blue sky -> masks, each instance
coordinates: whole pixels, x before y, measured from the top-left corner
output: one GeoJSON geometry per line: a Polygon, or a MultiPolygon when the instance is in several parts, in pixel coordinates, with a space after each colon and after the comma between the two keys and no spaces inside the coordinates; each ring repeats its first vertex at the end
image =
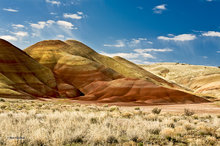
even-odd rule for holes
{"type": "Polygon", "coordinates": [[[81,41],[94,49],[98,52],[110,56],[121,56],[136,63],[143,64],[147,64],[157,62],[177,62],[202,65],[220,66],[220,0],[0,0],[0,37],[9,41],[20,48],[23,49],[35,43],[43,40],[54,39],[64,40],[69,39],[75,39],[81,41]]]}

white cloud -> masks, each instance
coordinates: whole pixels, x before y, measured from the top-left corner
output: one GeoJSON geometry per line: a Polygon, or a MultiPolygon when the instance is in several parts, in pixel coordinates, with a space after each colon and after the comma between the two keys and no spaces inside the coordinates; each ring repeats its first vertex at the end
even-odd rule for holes
{"type": "Polygon", "coordinates": [[[64,35],[58,35],[55,37],[60,38],[64,38],[64,35]]]}
{"type": "Polygon", "coordinates": [[[57,22],[58,25],[63,27],[67,29],[73,29],[73,25],[74,26],[72,23],[65,21],[60,20],[58,21],[57,22]]]}
{"type": "Polygon", "coordinates": [[[158,62],[154,62],[144,61],[143,63],[148,65],[157,63],[158,62]]]}
{"type": "Polygon", "coordinates": [[[102,55],[105,55],[111,57],[118,56],[128,59],[132,59],[140,57],[144,57],[145,59],[148,58],[156,58],[150,54],[141,52],[127,53],[120,52],[118,53],[111,53],[101,52],[102,55]]]}
{"type": "Polygon", "coordinates": [[[65,18],[78,19],[82,19],[82,15],[81,17],[82,13],[83,12],[79,12],[78,14],[70,14],[64,13],[63,17],[65,18]],[[79,14],[79,13],[80,13],[81,14],[79,14]]]}
{"type": "Polygon", "coordinates": [[[143,57],[146,59],[147,58],[156,58],[150,54],[143,51],[140,51],[141,49],[140,50],[136,49],[135,48],[134,52],[128,53],[118,52],[120,53],[111,53],[101,52],[101,54],[112,57],[117,56],[118,56],[128,59],[132,59],[136,58],[143,57]]]}
{"type": "Polygon", "coordinates": [[[217,51],[217,53],[220,53],[220,51],[217,51]]]}
{"type": "Polygon", "coordinates": [[[41,29],[42,29],[46,26],[46,22],[42,21],[38,22],[37,24],[33,24],[32,22],[31,26],[32,28],[41,29]]]}
{"type": "Polygon", "coordinates": [[[104,44],[105,47],[114,47],[118,48],[127,46],[128,47],[133,48],[139,46],[140,48],[140,45],[144,45],[141,43],[144,42],[149,44],[153,44],[153,42],[147,40],[147,38],[134,38],[130,40],[124,39],[115,41],[118,43],[114,44],[104,44]]]}
{"type": "Polygon", "coordinates": [[[83,15],[83,12],[78,12],[80,11],[76,12],[80,15],[83,15]]]}
{"type": "Polygon", "coordinates": [[[37,37],[41,39],[46,39],[50,38],[55,39],[61,39],[65,38],[70,37],[77,39],[76,38],[71,30],[76,29],[78,28],[75,28],[73,24],[69,22],[60,20],[56,21],[52,20],[47,20],[45,21],[41,21],[34,23],[30,23],[31,28],[32,26],[32,30],[33,31],[29,32],[31,37],[37,37]],[[64,34],[64,37],[63,36],[64,34]]]}
{"type": "Polygon", "coordinates": [[[212,2],[214,0],[205,0],[208,2],[212,2]]]}
{"type": "Polygon", "coordinates": [[[12,24],[12,27],[16,29],[19,28],[24,28],[24,25],[18,24],[12,24]]]}
{"type": "Polygon", "coordinates": [[[146,38],[138,38],[136,39],[132,39],[131,43],[136,44],[138,44],[142,41],[146,41],[148,39],[146,38]]]}
{"type": "Polygon", "coordinates": [[[18,32],[14,32],[12,33],[18,37],[25,37],[29,35],[28,32],[20,31],[18,32]]]}
{"type": "MultiPolygon", "coordinates": [[[[146,59],[153,59],[157,58],[148,52],[156,52],[160,53],[165,52],[169,52],[173,51],[173,50],[169,48],[159,49],[152,48],[148,48],[146,49],[134,49],[133,52],[126,53],[122,52],[112,53],[101,52],[101,54],[111,57],[118,56],[125,58],[133,62],[140,64],[144,63],[145,64],[149,64],[145,62],[143,62],[146,61],[146,59]],[[143,61],[141,60],[145,60],[143,61]]],[[[153,63],[155,62],[150,62],[153,63]]]]}
{"type": "Polygon", "coordinates": [[[173,34],[168,34],[168,36],[173,37],[175,35],[173,34]]]}
{"type": "Polygon", "coordinates": [[[114,44],[104,44],[105,47],[113,47],[120,48],[124,47],[135,48],[139,47],[137,48],[142,48],[142,47],[147,45],[148,44],[153,44],[153,42],[149,41],[147,40],[149,39],[142,37],[144,38],[135,38],[127,40],[127,39],[116,40],[116,43],[114,44]]]}
{"type": "Polygon", "coordinates": [[[50,25],[56,22],[52,20],[49,20],[47,21],[46,22],[47,25],[50,25]]]}
{"type": "Polygon", "coordinates": [[[56,13],[52,12],[49,13],[52,15],[56,15],[56,13]]]}
{"type": "Polygon", "coordinates": [[[140,47],[140,45],[143,46],[141,45],[146,45],[146,42],[148,44],[152,44],[154,43],[150,41],[149,42],[147,38],[136,38],[132,39],[132,40],[127,42],[129,47],[133,48],[136,47],[140,47]]]}
{"type": "Polygon", "coordinates": [[[111,57],[118,56],[129,59],[132,58],[137,58],[139,55],[136,53],[110,53],[102,52],[99,54],[105,55],[111,57]]]}
{"type": "Polygon", "coordinates": [[[155,7],[155,9],[166,10],[166,5],[164,4],[160,5],[159,5],[155,7]]]}
{"type": "Polygon", "coordinates": [[[39,37],[41,35],[39,33],[33,32],[32,35],[32,37],[39,37]]]}
{"type": "Polygon", "coordinates": [[[153,44],[153,42],[151,41],[147,41],[148,44],[153,44]]]}
{"type": "Polygon", "coordinates": [[[46,0],[47,3],[51,3],[50,4],[59,6],[61,3],[60,1],[48,0],[46,0]]]}
{"type": "Polygon", "coordinates": [[[158,39],[163,40],[167,40],[170,41],[168,40],[175,41],[188,41],[196,39],[196,36],[192,34],[183,34],[179,35],[171,37],[159,36],[158,39]]]}
{"type": "Polygon", "coordinates": [[[30,24],[32,28],[38,29],[42,29],[46,26],[49,26],[53,24],[54,23],[56,22],[52,20],[47,20],[49,21],[44,22],[46,21],[40,21],[37,23],[36,24],[32,23],[30,24]]]}
{"type": "Polygon", "coordinates": [[[145,49],[136,49],[133,51],[141,53],[146,52],[169,52],[173,51],[173,50],[169,48],[159,49],[152,48],[149,48],[145,49]]]}
{"type": "Polygon", "coordinates": [[[162,5],[159,5],[153,8],[154,13],[160,14],[167,9],[166,6],[168,5],[164,4],[160,4],[162,5]]]}
{"type": "Polygon", "coordinates": [[[141,56],[145,58],[155,58],[155,57],[148,53],[140,52],[139,51],[139,56],[141,56]]]}
{"type": "Polygon", "coordinates": [[[13,12],[18,12],[18,10],[9,8],[3,8],[4,11],[13,12]]]}
{"type": "Polygon", "coordinates": [[[201,34],[203,35],[201,36],[214,37],[220,37],[220,32],[213,31],[209,31],[201,34]]]}
{"type": "Polygon", "coordinates": [[[19,40],[15,37],[10,35],[2,35],[4,36],[0,36],[0,38],[8,41],[15,41],[19,40]]]}
{"type": "Polygon", "coordinates": [[[120,40],[117,40],[117,44],[104,44],[105,47],[115,47],[120,48],[121,47],[125,47],[125,45],[124,41],[120,40]]]}

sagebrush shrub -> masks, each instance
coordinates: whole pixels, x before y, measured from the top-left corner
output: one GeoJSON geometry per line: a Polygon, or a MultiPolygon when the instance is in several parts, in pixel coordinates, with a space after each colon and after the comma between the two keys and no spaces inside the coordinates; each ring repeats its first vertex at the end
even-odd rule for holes
{"type": "Polygon", "coordinates": [[[192,110],[188,109],[184,109],[184,113],[186,116],[190,116],[194,115],[195,112],[192,110]]]}
{"type": "Polygon", "coordinates": [[[152,113],[156,114],[160,114],[162,109],[155,107],[157,108],[153,108],[152,111],[152,113]]]}

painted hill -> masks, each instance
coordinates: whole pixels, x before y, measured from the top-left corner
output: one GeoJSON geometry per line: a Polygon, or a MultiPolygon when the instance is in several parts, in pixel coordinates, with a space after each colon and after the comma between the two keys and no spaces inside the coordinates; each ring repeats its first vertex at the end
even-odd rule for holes
{"type": "Polygon", "coordinates": [[[51,69],[56,79],[58,92],[61,93],[62,97],[68,97],[77,100],[82,100],[98,102],[131,102],[153,104],[158,103],[162,104],[166,103],[189,103],[206,102],[206,100],[204,99],[176,89],[177,88],[182,88],[176,84],[167,81],[149,72],[130,62],[118,57],[112,58],[99,54],[87,46],[75,40],[69,40],[65,42],[57,40],[50,40],[37,43],[25,49],[25,52],[35,59],[41,64],[51,69]]]}
{"type": "Polygon", "coordinates": [[[193,93],[220,98],[220,68],[216,67],[207,66],[193,65],[177,63],[155,63],[157,64],[147,65],[139,65],[143,68],[169,80],[171,80],[188,88],[189,88],[195,92],[193,93]]]}
{"type": "Polygon", "coordinates": [[[11,44],[8,42],[1,39],[0,40],[0,96],[3,97],[8,97],[31,98],[40,97],[53,96],[57,98],[58,94],[55,89],[56,89],[56,84],[55,79],[52,72],[47,68],[42,65],[41,65],[24,52],[11,44]]]}

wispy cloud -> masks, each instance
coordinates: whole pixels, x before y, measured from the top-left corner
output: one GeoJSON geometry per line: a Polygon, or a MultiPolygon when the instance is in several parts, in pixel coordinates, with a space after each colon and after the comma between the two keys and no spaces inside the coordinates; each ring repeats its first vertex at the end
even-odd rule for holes
{"type": "Polygon", "coordinates": [[[9,8],[3,8],[4,11],[13,12],[18,12],[18,10],[9,8]]]}
{"type": "Polygon", "coordinates": [[[220,53],[220,51],[217,51],[217,53],[220,53]]]}
{"type": "Polygon", "coordinates": [[[56,15],[58,13],[50,12],[51,15],[56,15]]]}
{"type": "Polygon", "coordinates": [[[61,3],[60,1],[48,0],[46,0],[47,3],[51,3],[50,4],[59,6],[61,3]]]}
{"type": "Polygon", "coordinates": [[[180,34],[182,35],[172,36],[173,37],[159,36],[158,39],[160,40],[175,41],[190,41],[196,39],[196,36],[192,34],[180,34]]]}
{"type": "Polygon", "coordinates": [[[136,59],[142,57],[145,59],[151,58],[151,59],[155,58],[155,57],[148,53],[140,51],[134,50],[134,52],[126,53],[122,52],[112,53],[101,52],[102,55],[105,55],[110,57],[119,56],[130,60],[131,59],[136,59]]]}
{"type": "Polygon", "coordinates": [[[133,51],[138,52],[169,52],[173,51],[173,50],[169,48],[159,49],[152,48],[149,48],[145,49],[136,49],[133,51]]]}
{"type": "Polygon", "coordinates": [[[73,29],[74,26],[71,22],[60,20],[56,22],[58,23],[57,24],[60,26],[65,28],[66,29],[73,29]]]}
{"type": "Polygon", "coordinates": [[[66,36],[62,35],[57,35],[56,37],[60,39],[62,39],[66,36]]]}
{"type": "Polygon", "coordinates": [[[124,41],[120,40],[119,41],[118,39],[116,44],[104,44],[105,47],[115,47],[120,48],[121,47],[125,47],[125,45],[124,41]]]}
{"type": "Polygon", "coordinates": [[[173,51],[172,49],[168,48],[160,49],[152,48],[148,48],[146,49],[134,49],[133,52],[126,53],[122,52],[112,53],[101,52],[101,54],[111,57],[118,56],[128,59],[132,61],[142,58],[145,59],[153,59],[157,58],[148,52],[169,52],[173,51]]]}
{"type": "Polygon", "coordinates": [[[128,40],[126,39],[117,40],[115,44],[104,44],[105,47],[117,47],[115,48],[128,47],[133,48],[138,47],[142,47],[143,44],[152,44],[154,43],[150,41],[149,42],[147,38],[135,38],[131,39],[128,40]]]}
{"type": "Polygon", "coordinates": [[[46,22],[42,21],[38,22],[37,24],[31,23],[33,24],[30,24],[32,28],[38,29],[42,29],[46,26],[46,22]]]}
{"type": "Polygon", "coordinates": [[[28,32],[20,31],[16,32],[11,33],[18,37],[25,37],[29,35],[28,32]]]}
{"type": "Polygon", "coordinates": [[[70,37],[76,39],[77,39],[75,35],[73,34],[73,30],[77,29],[72,23],[67,21],[61,20],[56,20],[58,21],[52,20],[48,20],[44,21],[39,21],[35,23],[30,23],[32,30],[28,31],[32,38],[49,39],[47,38],[54,39],[62,39],[70,37]]]}
{"type": "Polygon", "coordinates": [[[211,37],[220,37],[220,32],[213,31],[210,31],[202,33],[202,36],[211,37]]]}
{"type": "Polygon", "coordinates": [[[48,26],[53,24],[54,23],[56,22],[52,20],[47,20],[49,21],[40,21],[37,23],[31,23],[30,26],[35,29],[44,29],[45,26],[48,26]]]}
{"type": "Polygon", "coordinates": [[[16,29],[20,28],[24,28],[24,25],[18,24],[12,24],[12,27],[16,29]]]}
{"type": "Polygon", "coordinates": [[[65,18],[78,19],[82,19],[83,17],[82,18],[83,12],[77,12],[77,14],[70,14],[64,13],[63,16],[65,18]]]}
{"type": "Polygon", "coordinates": [[[4,36],[0,36],[0,38],[8,41],[15,41],[19,40],[15,37],[10,35],[2,35],[4,36]]]}
{"type": "Polygon", "coordinates": [[[131,43],[136,44],[138,44],[142,41],[146,41],[148,39],[146,38],[136,38],[138,39],[135,38],[133,39],[132,39],[131,43]]]}
{"type": "Polygon", "coordinates": [[[166,4],[163,4],[156,6],[153,8],[153,12],[157,14],[160,14],[164,11],[168,9],[166,7],[168,6],[166,4]]]}
{"type": "Polygon", "coordinates": [[[111,53],[101,52],[102,55],[105,55],[110,57],[119,56],[127,59],[136,58],[139,56],[137,53],[125,53],[119,52],[121,53],[111,53]]]}
{"type": "Polygon", "coordinates": [[[150,41],[149,42],[147,38],[134,38],[130,41],[128,41],[128,46],[132,47],[136,47],[141,44],[143,43],[147,44],[145,43],[149,44],[153,44],[154,43],[150,41]]]}

